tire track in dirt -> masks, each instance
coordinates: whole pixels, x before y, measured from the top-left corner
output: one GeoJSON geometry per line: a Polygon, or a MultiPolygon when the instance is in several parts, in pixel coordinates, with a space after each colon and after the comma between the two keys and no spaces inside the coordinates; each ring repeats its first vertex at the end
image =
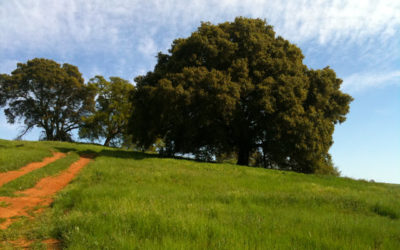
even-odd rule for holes
{"type": "Polygon", "coordinates": [[[42,179],[32,188],[22,191],[16,192],[16,194],[23,195],[18,197],[0,197],[0,203],[6,204],[4,206],[0,206],[0,217],[6,220],[2,223],[0,223],[0,229],[6,229],[12,222],[15,218],[13,217],[24,216],[31,217],[31,213],[40,211],[41,209],[34,211],[36,208],[50,205],[53,201],[52,196],[62,189],[75,177],[78,172],[92,160],[95,156],[81,156],[79,160],[71,164],[69,168],[60,173],[59,175],[46,177],[42,179]]]}
{"type": "Polygon", "coordinates": [[[58,152],[54,152],[52,157],[48,157],[44,158],[41,162],[36,162],[30,163],[27,165],[17,170],[7,171],[9,172],[0,173],[0,187],[6,183],[7,183],[15,179],[32,171],[43,167],[57,160],[66,156],[66,154],[58,152]]]}

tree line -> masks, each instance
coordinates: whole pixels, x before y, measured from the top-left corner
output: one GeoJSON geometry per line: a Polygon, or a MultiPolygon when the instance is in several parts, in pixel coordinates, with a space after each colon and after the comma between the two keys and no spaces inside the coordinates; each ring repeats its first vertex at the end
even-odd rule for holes
{"type": "Polygon", "coordinates": [[[330,67],[314,70],[303,64],[303,55],[299,47],[276,35],[272,27],[263,20],[238,17],[234,21],[218,24],[204,23],[188,37],[174,40],[167,54],[159,52],[154,70],[134,79],[135,86],[128,81],[118,77],[105,78],[97,75],[86,83],[77,67],[66,63],[62,65],[48,59],[37,58],[18,64],[16,69],[9,75],[5,74],[0,75],[0,107],[6,107],[4,111],[9,124],[21,119],[25,125],[21,136],[36,126],[44,130],[41,139],[49,140],[72,141],[71,131],[78,129],[80,138],[92,140],[105,139],[105,145],[119,145],[124,142],[132,143],[141,149],[156,148],[160,154],[170,156],[190,154],[201,160],[223,160],[236,158],[239,165],[255,165],[268,168],[285,169],[308,173],[336,173],[329,151],[335,124],[344,122],[352,97],[340,90],[341,81],[330,67]]]}

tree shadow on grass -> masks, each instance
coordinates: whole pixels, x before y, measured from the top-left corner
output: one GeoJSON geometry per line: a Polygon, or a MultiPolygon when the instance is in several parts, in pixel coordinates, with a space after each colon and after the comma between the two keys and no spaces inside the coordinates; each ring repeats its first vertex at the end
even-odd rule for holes
{"type": "Polygon", "coordinates": [[[90,150],[77,150],[73,148],[61,147],[55,147],[55,149],[59,151],[64,153],[73,152],[77,152],[81,156],[88,156],[93,158],[96,157],[109,157],[125,159],[130,159],[139,160],[152,158],[165,159],[176,159],[192,161],[196,162],[217,163],[214,161],[208,161],[190,158],[191,157],[176,156],[178,155],[172,156],[167,156],[156,154],[147,153],[135,151],[129,151],[115,148],[113,149],[103,149],[99,152],[94,151],[90,150]]]}
{"type": "Polygon", "coordinates": [[[141,153],[143,152],[130,151],[115,149],[104,149],[99,152],[98,152],[91,150],[78,150],[73,148],[61,147],[54,147],[56,150],[63,153],[74,152],[78,153],[81,156],[99,157],[103,156],[106,157],[110,157],[126,159],[132,159],[139,160],[149,158],[162,158],[158,155],[154,154],[141,153]]]}
{"type": "Polygon", "coordinates": [[[196,159],[188,157],[180,156],[174,155],[176,156],[169,156],[152,153],[147,153],[135,151],[120,150],[116,149],[112,150],[104,149],[97,153],[97,156],[113,157],[117,158],[128,159],[133,159],[138,160],[154,158],[159,159],[171,159],[186,160],[195,162],[206,163],[216,163],[216,161],[211,161],[196,159]]]}
{"type": "Polygon", "coordinates": [[[76,152],[78,153],[80,157],[92,158],[96,158],[98,155],[98,153],[92,150],[81,150],[76,152]]]}
{"type": "Polygon", "coordinates": [[[67,153],[72,151],[75,152],[78,150],[72,148],[58,147],[54,147],[56,150],[62,153],[67,153]]]}
{"type": "Polygon", "coordinates": [[[148,154],[140,152],[131,151],[119,150],[112,150],[104,149],[97,153],[97,156],[113,157],[118,158],[127,159],[131,159],[140,160],[150,158],[160,158],[159,155],[153,154],[148,154]]]}
{"type": "Polygon", "coordinates": [[[98,153],[96,151],[90,150],[78,150],[73,148],[59,147],[54,147],[56,150],[63,153],[76,152],[79,156],[84,157],[94,158],[98,156],[98,153]]]}

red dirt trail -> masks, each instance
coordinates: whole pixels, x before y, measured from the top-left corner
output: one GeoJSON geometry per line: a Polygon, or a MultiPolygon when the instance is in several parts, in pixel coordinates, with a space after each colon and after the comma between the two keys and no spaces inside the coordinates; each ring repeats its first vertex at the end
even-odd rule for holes
{"type": "Polygon", "coordinates": [[[39,168],[41,168],[57,160],[66,156],[66,154],[58,152],[54,152],[52,157],[48,157],[44,158],[41,162],[34,162],[27,165],[17,170],[0,173],[0,186],[30,172],[39,168]]]}
{"type": "Polygon", "coordinates": [[[93,156],[82,156],[79,160],[75,162],[67,169],[55,176],[51,176],[41,179],[33,188],[18,192],[15,193],[24,196],[17,197],[0,197],[0,203],[6,204],[4,207],[0,206],[0,218],[7,219],[2,223],[0,223],[0,229],[5,229],[11,224],[14,218],[12,217],[25,216],[30,217],[30,212],[33,212],[37,208],[43,206],[48,206],[53,201],[52,196],[57,192],[64,188],[86,164],[90,162],[93,156]]]}
{"type": "MultiPolygon", "coordinates": [[[[34,242],[33,240],[19,239],[18,240],[8,241],[7,243],[13,247],[16,248],[28,249],[32,249],[31,246],[34,242]]],[[[55,239],[49,238],[51,239],[48,239],[41,241],[46,247],[46,249],[51,250],[57,250],[62,249],[60,243],[61,242],[56,239],[55,239]]]]}

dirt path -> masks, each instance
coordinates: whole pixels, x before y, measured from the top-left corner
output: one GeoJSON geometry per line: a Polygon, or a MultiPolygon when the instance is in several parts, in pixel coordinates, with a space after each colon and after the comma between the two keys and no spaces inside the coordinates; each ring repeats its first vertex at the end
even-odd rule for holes
{"type": "MultiPolygon", "coordinates": [[[[31,246],[34,242],[33,240],[19,239],[17,240],[10,241],[6,242],[3,242],[3,244],[5,243],[9,245],[11,247],[21,249],[32,249],[31,246]]],[[[46,249],[51,250],[53,249],[56,250],[62,249],[60,245],[60,241],[53,239],[49,238],[51,239],[48,239],[41,241],[46,247],[46,249]]],[[[1,248],[1,243],[0,246],[1,248]]]]}
{"type": "Polygon", "coordinates": [[[48,206],[53,201],[52,196],[66,186],[84,166],[90,162],[93,157],[91,156],[84,156],[75,162],[67,169],[55,176],[50,176],[42,179],[32,188],[19,192],[15,193],[20,194],[24,196],[16,197],[0,197],[0,204],[4,204],[0,208],[0,217],[5,219],[4,223],[0,223],[0,229],[5,229],[13,222],[14,217],[23,216],[28,216],[28,218],[33,211],[39,207],[48,206]]]}
{"type": "Polygon", "coordinates": [[[17,170],[0,173],[0,186],[30,172],[39,168],[41,168],[57,160],[66,156],[66,154],[58,152],[54,152],[52,157],[48,157],[44,158],[41,162],[34,162],[27,165],[17,170]]]}

